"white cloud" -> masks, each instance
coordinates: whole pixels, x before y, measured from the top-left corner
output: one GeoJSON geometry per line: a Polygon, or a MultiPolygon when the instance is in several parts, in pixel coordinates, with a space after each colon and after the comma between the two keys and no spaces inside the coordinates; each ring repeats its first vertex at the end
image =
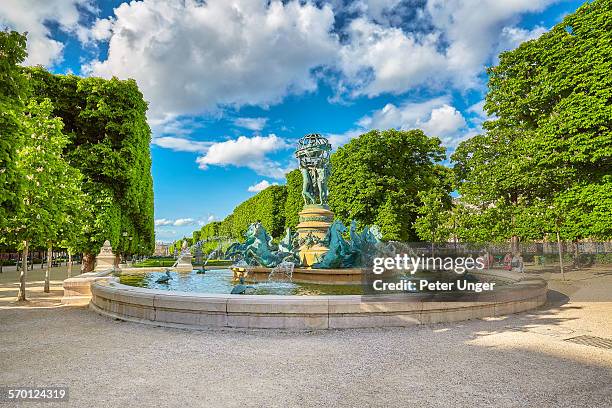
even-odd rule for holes
{"type": "Polygon", "coordinates": [[[248,118],[244,117],[242,118],[238,118],[234,120],[234,125],[255,131],[259,131],[263,129],[267,122],[267,118],[262,117],[254,118],[248,118]]]}
{"type": "Polygon", "coordinates": [[[196,141],[180,137],[166,136],[153,138],[151,143],[160,147],[167,148],[176,151],[203,153],[207,151],[210,146],[213,145],[213,142],[196,141]]]}
{"type": "Polygon", "coordinates": [[[384,24],[385,18],[379,17],[398,5],[394,1],[361,1],[363,14],[349,23],[347,30],[348,39],[341,49],[339,66],[345,77],[338,87],[339,93],[348,93],[353,96],[362,95],[375,96],[386,92],[398,94],[419,87],[441,87],[451,85],[461,90],[482,87],[482,82],[478,77],[483,71],[483,65],[494,62],[498,52],[516,47],[522,41],[536,37],[546,30],[541,27],[526,30],[514,26],[520,16],[525,13],[541,11],[556,0],[428,0],[424,8],[416,13],[415,19],[432,28],[428,30],[409,30],[384,24]]]}
{"type": "Polygon", "coordinates": [[[191,225],[195,224],[195,220],[191,218],[179,218],[181,219],[176,219],[173,224],[175,226],[180,226],[191,225]]]}
{"type": "Polygon", "coordinates": [[[258,135],[251,137],[241,136],[236,139],[215,142],[207,141],[197,141],[181,137],[163,136],[153,138],[151,144],[176,151],[201,153],[196,160],[200,169],[205,170],[210,166],[227,166],[246,167],[263,176],[282,179],[287,172],[293,169],[294,165],[284,166],[276,161],[269,159],[266,155],[288,148],[288,142],[272,133],[267,136],[258,135]]]}
{"type": "Polygon", "coordinates": [[[469,130],[465,119],[461,113],[450,104],[450,97],[444,96],[421,102],[406,102],[398,106],[390,103],[359,120],[356,127],[342,134],[327,135],[334,146],[338,147],[346,143],[355,137],[372,129],[378,129],[383,130],[393,128],[402,130],[421,129],[429,136],[439,137],[446,145],[453,145],[462,139],[464,133],[469,130]]]}
{"type": "Polygon", "coordinates": [[[360,0],[356,1],[348,1],[349,11],[358,11],[366,15],[373,20],[377,22],[388,22],[388,14],[403,1],[401,0],[360,0]]]}
{"type": "Polygon", "coordinates": [[[212,214],[207,217],[207,221],[210,222],[214,221],[216,219],[215,215],[212,214]]]}
{"type": "Polygon", "coordinates": [[[488,115],[485,113],[484,108],[485,100],[484,99],[480,101],[475,103],[467,108],[467,112],[473,113],[474,114],[478,117],[484,119],[486,119],[488,115]]]}
{"type": "Polygon", "coordinates": [[[155,226],[182,226],[191,225],[195,224],[195,220],[191,218],[181,218],[174,220],[172,220],[163,218],[161,219],[156,219],[155,222],[155,226]]]}
{"type": "Polygon", "coordinates": [[[92,0],[49,0],[45,1],[29,0],[1,0],[0,5],[0,26],[5,26],[20,32],[28,32],[27,39],[27,46],[28,56],[24,63],[26,65],[40,65],[50,66],[61,60],[64,44],[56,39],[51,38],[51,33],[46,24],[51,23],[57,24],[60,30],[66,33],[76,35],[80,40],[85,41],[87,37],[87,29],[80,24],[80,9],[92,13],[96,12],[92,0]]]}
{"type": "Polygon", "coordinates": [[[387,27],[371,22],[363,18],[357,18],[351,22],[348,29],[349,41],[340,52],[340,67],[350,83],[355,88],[354,95],[363,93],[372,96],[385,92],[400,93],[416,86],[421,86],[444,74],[445,66],[445,57],[436,49],[439,38],[438,33],[424,34],[406,33],[399,28],[387,27]]]}
{"type": "MultiPolygon", "coordinates": [[[[400,94],[424,86],[442,89],[450,85],[460,90],[482,87],[483,65],[494,63],[498,52],[516,47],[521,42],[541,35],[546,29],[539,26],[529,29],[516,26],[521,15],[540,11],[558,0],[427,0],[423,6],[400,0],[334,0],[335,13],[351,20],[342,25],[343,33],[335,33],[336,16],[330,3],[322,6],[310,2],[253,0],[146,0],[123,3],[107,18],[84,18],[83,13],[98,15],[92,0],[5,0],[0,3],[0,23],[21,31],[28,31],[28,64],[51,64],[61,60],[64,43],[52,37],[47,24],[57,24],[60,30],[76,37],[83,43],[108,41],[107,59],[90,61],[82,66],[83,72],[106,77],[135,78],[150,104],[149,118],[156,124],[183,116],[222,111],[223,107],[250,105],[266,106],[279,102],[287,95],[317,90],[318,76],[312,71],[320,67],[339,71],[340,80],[331,79],[339,94],[375,96],[384,93],[400,94]]],[[[238,118],[235,125],[259,132],[265,125],[264,118],[238,118]]]]}
{"type": "Polygon", "coordinates": [[[113,19],[111,18],[107,18],[103,19],[97,19],[93,25],[90,30],[90,35],[93,40],[98,41],[104,41],[109,39],[112,35],[113,19]]]}
{"type": "Polygon", "coordinates": [[[432,110],[429,118],[424,121],[418,121],[414,126],[422,129],[426,134],[443,138],[455,135],[456,133],[466,125],[466,121],[460,112],[455,108],[447,104],[441,106],[432,110]]]}
{"type": "MultiPolygon", "coordinates": [[[[498,46],[496,51],[496,55],[504,51],[512,50],[518,47],[522,43],[539,37],[549,30],[541,26],[537,26],[530,30],[529,30],[518,27],[504,27],[501,32],[498,46]]],[[[497,58],[496,56],[495,63],[498,62],[497,58]]]]}
{"type": "Polygon", "coordinates": [[[255,184],[248,187],[248,191],[251,192],[259,192],[263,190],[264,190],[272,185],[278,185],[278,183],[274,182],[275,183],[271,183],[266,180],[259,181],[261,182],[255,184]]]}
{"type": "Polygon", "coordinates": [[[488,62],[496,50],[496,46],[503,28],[514,24],[520,15],[531,12],[540,11],[558,0],[428,0],[426,7],[427,12],[434,26],[443,33],[450,44],[445,53],[449,70],[456,76],[454,80],[457,85],[472,86],[477,81],[475,76],[482,71],[482,65],[488,62]]]}
{"type": "Polygon", "coordinates": [[[287,170],[278,163],[267,158],[266,155],[273,152],[284,149],[288,147],[287,143],[281,138],[273,134],[266,136],[255,136],[250,138],[245,136],[241,136],[236,139],[213,143],[208,149],[204,155],[198,157],[196,161],[201,169],[206,170],[210,165],[225,166],[230,165],[240,167],[248,167],[255,171],[261,175],[274,178],[283,178],[287,170]]]}
{"type": "Polygon", "coordinates": [[[334,16],[330,6],[318,7],[310,3],[301,4],[295,1],[284,4],[279,1],[254,0],[212,0],[207,2],[172,0],[146,0],[121,4],[115,11],[107,59],[89,63],[84,69],[91,74],[106,77],[134,78],[151,104],[151,118],[169,118],[182,114],[196,114],[227,105],[265,105],[279,102],[288,93],[300,93],[315,90],[318,85],[310,70],[319,66],[332,64],[337,53],[338,39],[332,32],[334,16]]]}

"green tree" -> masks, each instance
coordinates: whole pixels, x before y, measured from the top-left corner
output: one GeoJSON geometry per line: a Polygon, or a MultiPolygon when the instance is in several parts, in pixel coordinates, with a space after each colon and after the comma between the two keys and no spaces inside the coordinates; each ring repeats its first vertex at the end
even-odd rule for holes
{"type": "Polygon", "coordinates": [[[417,196],[423,203],[421,207],[417,211],[419,215],[415,222],[414,227],[419,237],[423,240],[431,242],[432,252],[433,253],[435,243],[446,241],[451,234],[451,229],[448,222],[452,217],[450,209],[451,201],[448,192],[438,187],[425,191],[420,191],[417,196]]]}
{"type": "Polygon", "coordinates": [[[286,188],[287,194],[284,211],[285,215],[285,228],[290,228],[294,231],[299,221],[299,213],[303,208],[304,204],[304,200],[301,194],[302,190],[302,177],[301,172],[297,169],[296,169],[286,174],[286,188]]]}
{"type": "Polygon", "coordinates": [[[415,240],[417,236],[413,226],[418,214],[420,203],[418,192],[440,185],[440,170],[435,163],[445,158],[445,149],[441,146],[438,138],[428,137],[420,130],[403,131],[391,129],[384,131],[373,130],[358,137],[336,151],[331,157],[332,172],[329,183],[330,195],[330,207],[341,220],[348,222],[354,219],[362,226],[376,224],[381,227],[384,239],[403,240],[415,240]]]}
{"type": "Polygon", "coordinates": [[[251,223],[260,221],[269,234],[274,237],[279,237],[284,233],[285,219],[286,186],[279,186],[273,185],[263,190],[239,205],[235,208],[232,214],[231,236],[237,238],[241,238],[251,223]]]}
{"type": "Polygon", "coordinates": [[[16,170],[16,152],[22,140],[22,114],[27,93],[26,80],[19,65],[26,58],[26,41],[25,36],[15,32],[0,31],[0,244],[8,245],[8,236],[5,230],[8,226],[6,222],[19,208],[20,179],[16,170]]]}
{"type": "Polygon", "coordinates": [[[83,173],[83,189],[87,196],[87,200],[94,210],[87,213],[83,226],[84,239],[76,241],[79,245],[78,250],[84,252],[83,271],[92,270],[94,256],[107,238],[117,254],[152,253],[154,246],[153,196],[151,172],[150,143],[150,129],[146,121],[147,105],[133,80],[121,81],[117,79],[83,78],[71,75],[53,75],[41,68],[29,68],[27,71],[32,83],[36,99],[50,98],[54,106],[53,114],[63,119],[69,142],[64,151],[71,164],[83,173]]]}
{"type": "Polygon", "coordinates": [[[520,237],[516,215],[517,211],[531,201],[548,181],[546,175],[536,170],[533,165],[533,161],[527,153],[523,141],[523,135],[518,132],[494,129],[483,135],[478,135],[461,143],[451,157],[454,163],[454,169],[462,204],[471,207],[467,211],[463,211],[461,220],[472,227],[479,226],[487,230],[478,232],[475,236],[483,237],[488,236],[490,241],[506,240],[511,239],[516,250],[520,237]],[[471,215],[482,218],[471,222],[464,217],[471,215]],[[495,226],[480,222],[484,220],[495,222],[495,226]],[[493,231],[500,236],[492,235],[493,231]]]}
{"type": "MultiPolygon", "coordinates": [[[[77,205],[81,194],[80,189],[81,173],[69,165],[63,156],[63,149],[68,143],[68,139],[62,132],[63,125],[61,119],[51,117],[52,105],[47,99],[39,104],[33,101],[29,104],[23,120],[24,130],[24,142],[17,152],[16,170],[22,179],[22,189],[20,195],[23,204],[11,219],[14,234],[22,243],[24,265],[21,270],[18,300],[27,300],[25,291],[28,250],[30,245],[50,245],[59,240],[61,226],[70,221],[68,214],[72,205],[77,205]]],[[[48,292],[48,271],[47,269],[45,288],[48,292]]]]}
{"type": "Polygon", "coordinates": [[[528,194],[521,194],[520,200],[525,208],[538,205],[537,200],[543,200],[567,215],[560,229],[567,239],[593,238],[608,239],[612,236],[612,217],[608,216],[612,197],[612,135],[612,57],[612,1],[598,0],[585,4],[540,38],[523,43],[515,50],[501,54],[499,65],[489,70],[489,92],[486,98],[485,109],[497,118],[485,125],[491,135],[514,133],[514,148],[515,158],[508,160],[519,168],[529,167],[531,187],[528,194]]]}

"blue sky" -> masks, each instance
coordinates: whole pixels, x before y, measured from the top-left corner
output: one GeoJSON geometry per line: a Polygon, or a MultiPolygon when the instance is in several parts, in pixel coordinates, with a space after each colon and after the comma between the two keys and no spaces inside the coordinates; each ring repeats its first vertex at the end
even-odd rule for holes
{"type": "Polygon", "coordinates": [[[222,219],[237,205],[267,185],[284,182],[283,174],[296,166],[292,153],[297,139],[307,133],[322,133],[337,147],[371,128],[422,128],[428,135],[441,137],[449,152],[462,140],[478,133],[483,120],[482,101],[486,92],[486,67],[495,64],[498,53],[539,36],[581,5],[583,1],[528,0],[376,0],[313,2],[272,2],[256,0],[167,1],[147,0],[130,2],[82,0],[3,0],[0,4],[0,25],[28,33],[28,65],[40,64],[57,73],[136,79],[149,105],[148,117],[153,133],[152,150],[157,240],[174,241],[213,219],[222,219]]]}

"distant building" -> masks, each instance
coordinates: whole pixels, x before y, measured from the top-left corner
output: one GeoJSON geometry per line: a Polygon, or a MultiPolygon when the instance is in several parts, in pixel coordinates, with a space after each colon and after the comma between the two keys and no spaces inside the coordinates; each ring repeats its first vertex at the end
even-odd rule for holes
{"type": "Polygon", "coordinates": [[[155,249],[153,255],[156,256],[170,256],[170,252],[169,250],[170,244],[157,241],[155,245],[155,249]]]}

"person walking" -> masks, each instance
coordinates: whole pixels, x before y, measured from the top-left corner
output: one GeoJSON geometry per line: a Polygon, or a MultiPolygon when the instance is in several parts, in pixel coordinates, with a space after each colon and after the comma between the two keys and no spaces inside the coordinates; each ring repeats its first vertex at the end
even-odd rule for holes
{"type": "Polygon", "coordinates": [[[511,253],[509,252],[504,256],[503,261],[503,269],[506,270],[510,271],[512,268],[512,264],[511,266],[512,260],[513,258],[511,253]]]}
{"type": "Polygon", "coordinates": [[[512,270],[520,273],[524,274],[524,261],[521,253],[517,252],[513,257],[511,262],[512,270]]]}

